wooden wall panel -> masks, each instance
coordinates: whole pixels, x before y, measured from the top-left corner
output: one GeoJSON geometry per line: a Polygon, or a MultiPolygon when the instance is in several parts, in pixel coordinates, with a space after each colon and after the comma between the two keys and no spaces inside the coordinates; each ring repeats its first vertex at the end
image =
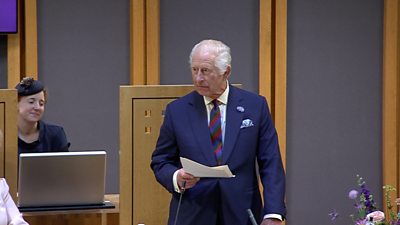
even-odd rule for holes
{"type": "Polygon", "coordinates": [[[24,40],[25,42],[24,55],[25,71],[24,75],[28,75],[37,79],[38,73],[38,64],[37,41],[37,0],[25,0],[24,9],[25,14],[24,19],[25,17],[24,26],[25,36],[24,40]]]}
{"type": "Polygon", "coordinates": [[[287,80],[286,69],[287,35],[287,0],[260,0],[259,39],[259,93],[266,97],[272,114],[279,137],[279,142],[283,161],[285,166],[286,158],[286,98],[287,80]]]}
{"type": "Polygon", "coordinates": [[[17,187],[17,164],[18,160],[17,155],[18,150],[17,143],[17,93],[15,89],[0,89],[0,127],[2,134],[2,143],[0,149],[0,168],[1,166],[0,175],[1,177],[5,177],[10,188],[10,192],[14,200],[16,199],[17,187]]]}
{"type": "Polygon", "coordinates": [[[7,72],[7,88],[14,88],[17,83],[20,82],[21,78],[28,75],[38,80],[38,64],[37,41],[37,4],[36,0],[18,0],[18,34],[7,34],[7,63],[8,67],[7,72]]]}
{"type": "Polygon", "coordinates": [[[5,122],[5,107],[6,107],[4,102],[0,102],[0,162],[4,162],[0,167],[0,176],[3,177],[5,176],[5,151],[4,140],[5,122]]]}
{"type": "Polygon", "coordinates": [[[16,34],[8,34],[7,37],[7,87],[10,88],[14,88],[16,84],[20,81],[21,67],[21,41],[22,43],[21,36],[21,28],[22,30],[21,21],[21,15],[22,9],[21,4],[20,4],[22,0],[18,0],[18,33],[16,34]]]}
{"type": "Polygon", "coordinates": [[[399,60],[400,48],[399,44],[400,36],[400,20],[399,22],[400,5],[397,0],[384,0],[384,20],[383,73],[383,94],[382,117],[382,131],[383,135],[382,139],[383,149],[382,157],[383,184],[389,184],[395,186],[397,190],[397,193],[392,193],[391,197],[394,199],[398,197],[400,193],[400,167],[399,163],[400,159],[400,129],[400,112],[399,108],[400,104],[400,69],[399,60]]]}
{"type": "Polygon", "coordinates": [[[141,85],[145,84],[156,85],[160,83],[160,65],[159,60],[160,55],[159,53],[160,49],[159,38],[160,34],[159,27],[160,22],[159,19],[159,0],[131,0],[131,24],[130,28],[131,32],[131,66],[131,84],[136,85],[141,85]]]}
{"type": "Polygon", "coordinates": [[[156,85],[160,84],[160,24],[160,17],[159,13],[160,9],[160,5],[159,0],[148,0],[146,6],[146,51],[147,55],[146,62],[146,84],[151,85],[156,85]]]}
{"type": "Polygon", "coordinates": [[[272,59],[273,57],[272,52],[273,48],[272,43],[273,38],[272,36],[272,32],[273,27],[272,22],[272,0],[260,0],[259,38],[259,94],[265,96],[269,104],[272,102],[273,95],[272,93],[273,89],[272,84],[272,78],[273,74],[272,67],[272,59]]]}
{"type": "Polygon", "coordinates": [[[14,88],[16,84],[20,81],[20,75],[21,71],[20,67],[21,63],[20,48],[20,44],[21,40],[19,34],[11,34],[7,35],[7,72],[7,87],[10,88],[14,88]]]}
{"type": "Polygon", "coordinates": [[[131,0],[131,9],[130,18],[131,16],[130,25],[130,30],[131,36],[130,41],[131,47],[130,45],[131,65],[130,64],[131,71],[131,84],[139,85],[142,84],[146,84],[146,39],[146,15],[145,0],[131,0]]]}
{"type": "Polygon", "coordinates": [[[278,133],[279,138],[279,142],[283,163],[286,167],[286,108],[287,73],[286,75],[287,68],[286,64],[287,52],[287,5],[286,0],[276,0],[275,7],[275,30],[274,35],[275,39],[274,43],[275,47],[275,57],[270,61],[273,61],[275,66],[275,74],[273,81],[274,89],[274,103],[272,106],[275,125],[278,133]]]}

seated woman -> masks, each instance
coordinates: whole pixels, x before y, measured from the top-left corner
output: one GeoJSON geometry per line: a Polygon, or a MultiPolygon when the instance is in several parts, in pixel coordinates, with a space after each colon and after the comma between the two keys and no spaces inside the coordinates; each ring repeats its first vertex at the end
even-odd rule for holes
{"type": "Polygon", "coordinates": [[[0,203],[0,225],[29,225],[23,218],[9,193],[9,187],[5,179],[4,178],[0,178],[0,196],[1,194],[0,203]]]}
{"type": "Polygon", "coordinates": [[[18,94],[18,154],[23,153],[52,152],[63,152],[68,151],[70,144],[67,140],[66,135],[63,128],[59,126],[45,123],[41,120],[43,116],[47,99],[46,91],[41,82],[29,77],[25,77],[16,87],[18,94]]]}

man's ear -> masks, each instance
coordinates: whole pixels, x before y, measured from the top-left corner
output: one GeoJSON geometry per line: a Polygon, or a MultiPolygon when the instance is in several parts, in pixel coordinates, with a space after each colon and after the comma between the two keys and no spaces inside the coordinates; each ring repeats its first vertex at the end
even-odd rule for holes
{"type": "Polygon", "coordinates": [[[231,66],[229,66],[231,65],[227,66],[226,70],[223,75],[225,79],[228,79],[231,73],[231,66]]]}

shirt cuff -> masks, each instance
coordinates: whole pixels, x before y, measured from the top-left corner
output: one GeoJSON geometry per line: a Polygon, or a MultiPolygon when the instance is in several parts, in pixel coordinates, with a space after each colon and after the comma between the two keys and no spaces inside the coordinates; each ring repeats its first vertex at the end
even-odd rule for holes
{"type": "Polygon", "coordinates": [[[179,170],[178,170],[174,172],[173,177],[173,184],[175,192],[180,193],[181,193],[181,191],[178,185],[177,179],[177,175],[179,170]]]}
{"type": "Polygon", "coordinates": [[[281,215],[277,214],[266,214],[264,217],[264,219],[272,219],[270,218],[275,219],[277,219],[281,221],[283,221],[283,219],[281,215]]]}

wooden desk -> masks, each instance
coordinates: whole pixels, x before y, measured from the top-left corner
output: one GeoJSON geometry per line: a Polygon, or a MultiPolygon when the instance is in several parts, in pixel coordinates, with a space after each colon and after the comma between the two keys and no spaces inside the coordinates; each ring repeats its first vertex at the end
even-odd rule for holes
{"type": "Polygon", "coordinates": [[[111,209],[99,209],[77,210],[50,211],[36,212],[27,212],[23,213],[24,219],[31,225],[119,225],[119,194],[110,194],[105,196],[105,200],[111,201],[116,207],[111,209]]]}

